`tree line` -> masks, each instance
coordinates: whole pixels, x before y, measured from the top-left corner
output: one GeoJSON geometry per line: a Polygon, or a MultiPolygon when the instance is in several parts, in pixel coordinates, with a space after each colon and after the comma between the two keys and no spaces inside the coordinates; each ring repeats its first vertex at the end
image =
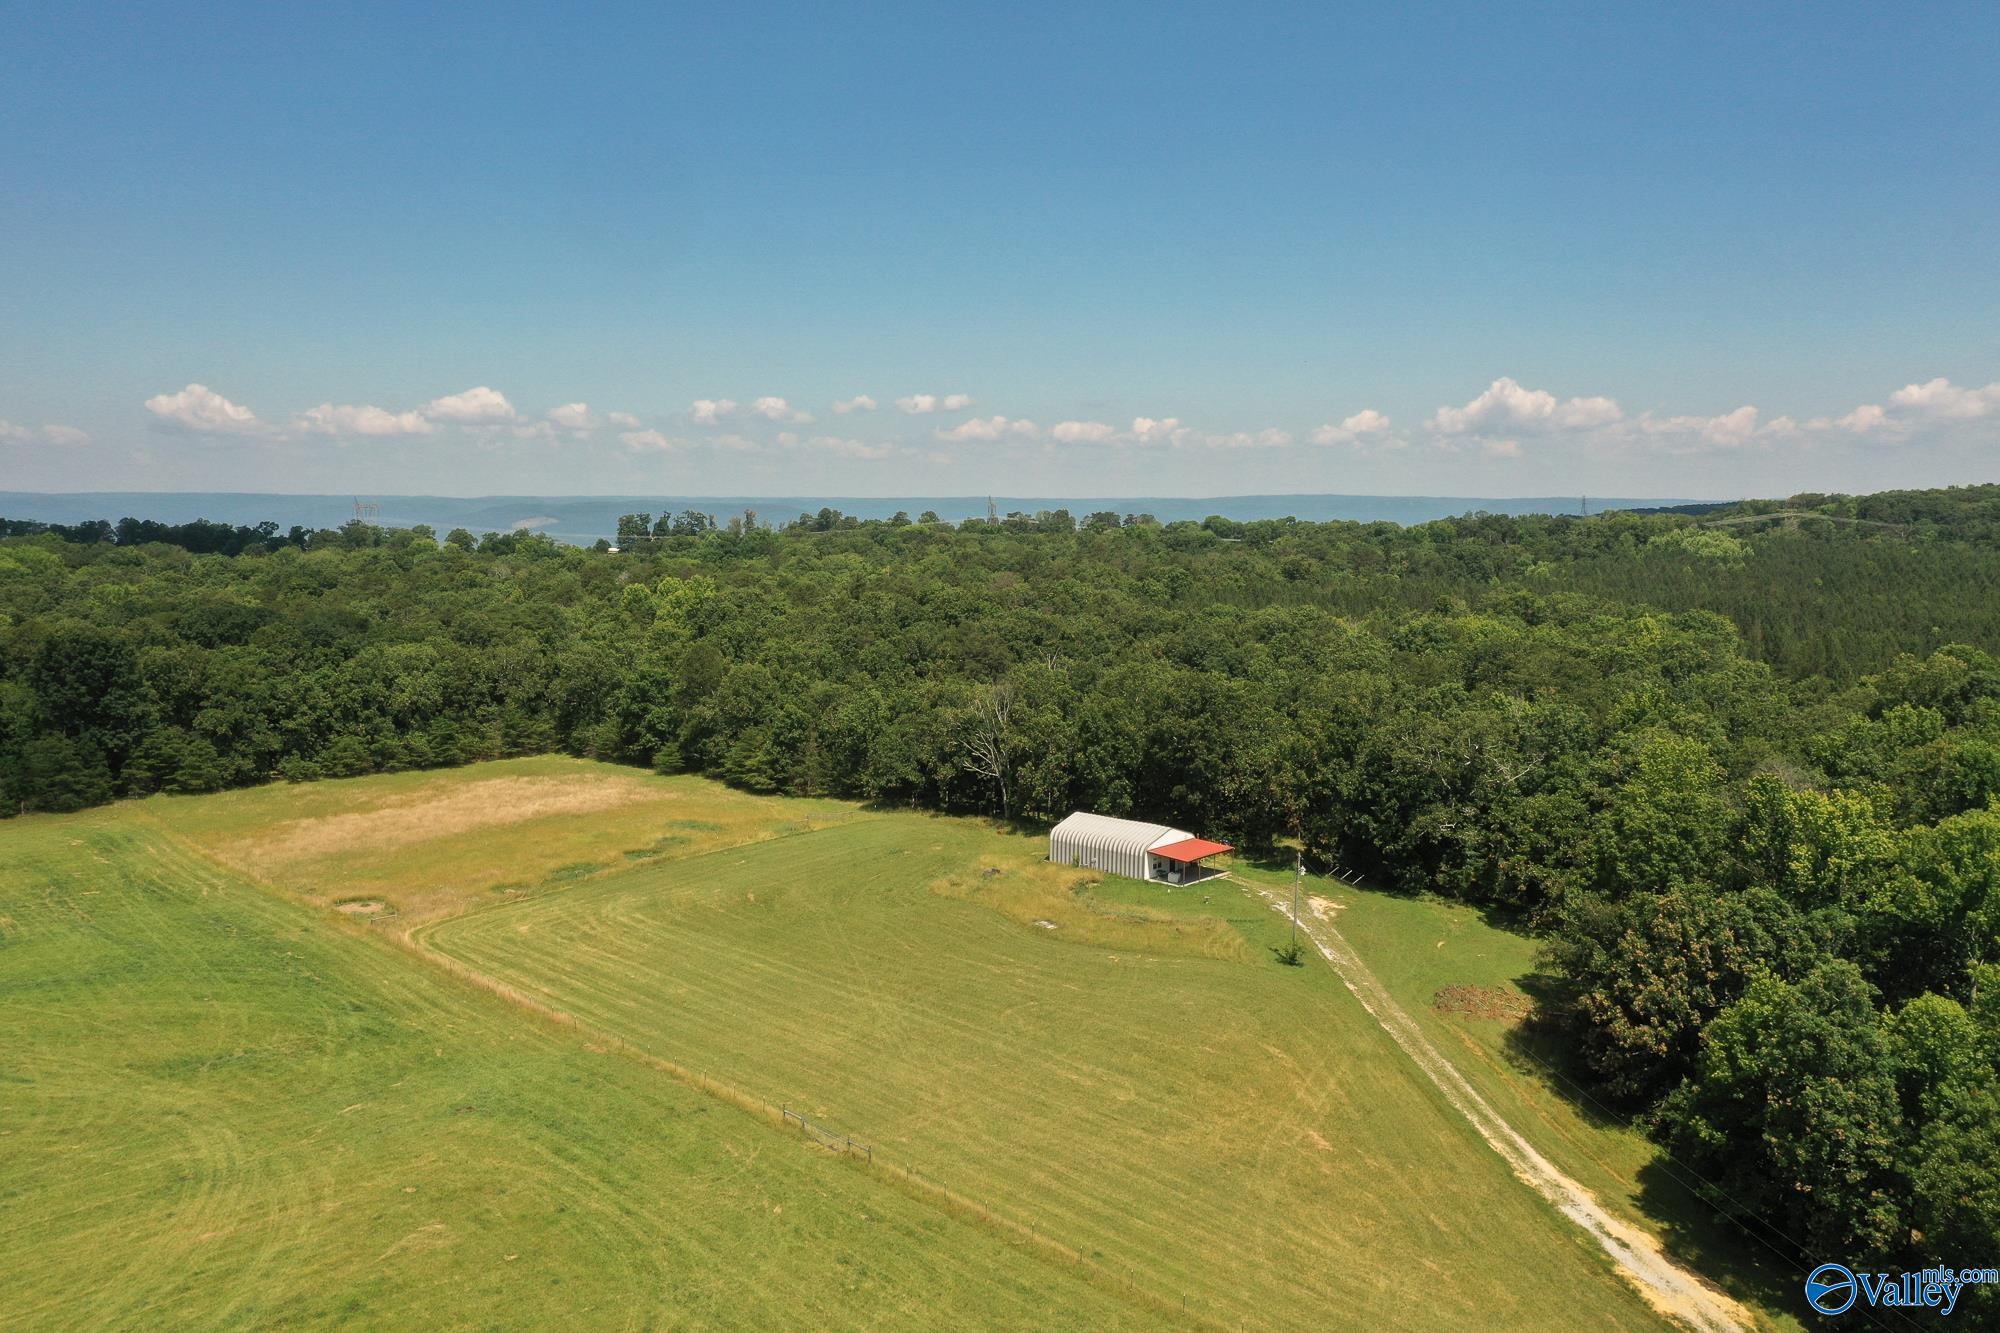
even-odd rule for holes
{"type": "Polygon", "coordinates": [[[2000,1235],[2000,624],[1983,589],[2000,573],[1986,497],[1905,492],[1892,501],[1817,496],[1702,515],[1476,516],[1422,525],[1225,521],[1161,524],[1142,515],[1042,513],[952,525],[930,516],[863,522],[827,509],[780,529],[748,516],[634,515],[595,550],[532,535],[346,528],[211,547],[207,530],[39,531],[0,539],[0,803],[7,812],[74,809],[123,796],[365,773],[556,750],[720,778],[753,791],[829,795],[1048,822],[1076,808],[1176,823],[1256,849],[1295,839],[1316,862],[1506,912],[1542,935],[1557,987],[1547,1011],[1583,1077],[1710,1182],[1714,1207],[1787,1236],[1802,1256],[1955,1264],[1994,1254],[2000,1235]],[[1761,517],[1821,512],[1901,515],[1856,524],[1761,517]]]}

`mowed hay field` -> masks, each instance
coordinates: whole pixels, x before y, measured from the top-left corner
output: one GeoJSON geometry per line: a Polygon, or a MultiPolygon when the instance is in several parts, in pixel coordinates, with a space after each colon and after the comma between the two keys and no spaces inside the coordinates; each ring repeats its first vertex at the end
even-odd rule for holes
{"type": "Polygon", "coordinates": [[[1224,882],[1173,892],[1047,866],[1041,841],[966,821],[744,795],[704,781],[549,758],[139,804],[0,824],[0,1101],[0,1280],[11,1326],[137,1323],[246,1324],[849,1326],[1660,1327],[1641,1300],[1456,1118],[1324,967],[1279,968],[1267,953],[1283,923],[1224,882]],[[839,1156],[664,1071],[667,1060],[872,1142],[876,1164],[839,1156]],[[468,969],[533,998],[524,1006],[467,980],[468,969]]]}
{"type": "Polygon", "coordinates": [[[419,942],[603,1031],[869,1142],[883,1167],[913,1169],[1200,1319],[1228,1326],[1658,1327],[1656,1319],[1583,1237],[1558,1220],[1447,1107],[1325,967],[1282,968],[1268,954],[1283,924],[1226,882],[1175,892],[1112,880],[1078,894],[1079,873],[1045,865],[1041,839],[1007,835],[973,822],[909,814],[872,814],[807,834],[665,862],[420,928],[419,942]]]}
{"type": "Polygon", "coordinates": [[[296,785],[280,784],[195,798],[157,798],[125,807],[246,875],[315,901],[397,918],[403,929],[498,898],[517,896],[646,861],[802,832],[854,817],[859,809],[845,802],[758,798],[715,783],[554,756],[478,764],[444,772],[418,772],[296,785]]]}
{"type": "MultiPolygon", "coordinates": [[[[1477,908],[1449,901],[1408,897],[1316,878],[1307,883],[1345,940],[1432,1040],[1506,1120],[1607,1207],[1663,1239],[1667,1252],[1751,1307],[1768,1328],[1790,1330],[1804,1327],[1793,1309],[1806,1269],[1715,1220],[1713,1210],[1694,1195],[1694,1173],[1665,1157],[1638,1129],[1590,1097],[1559,1068],[1556,1043],[1527,1024],[1539,965],[1535,940],[1491,925],[1477,908]]],[[[1288,874],[1250,869],[1237,872],[1282,889],[1292,882],[1288,874]]]]}
{"type": "MultiPolygon", "coordinates": [[[[132,808],[0,822],[0,1325],[10,1329],[360,1325],[388,1327],[1138,1326],[1151,1314],[961,1219],[576,1033],[552,1025],[359,931],[337,914],[284,901],[175,845],[132,808]]],[[[200,798],[174,802],[178,814],[200,811],[200,798]]]]}

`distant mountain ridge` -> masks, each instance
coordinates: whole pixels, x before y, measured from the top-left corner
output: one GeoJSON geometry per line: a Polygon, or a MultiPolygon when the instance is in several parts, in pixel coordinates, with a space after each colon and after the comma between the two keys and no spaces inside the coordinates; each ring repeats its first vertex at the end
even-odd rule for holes
{"type": "MultiPolygon", "coordinates": [[[[932,511],[952,522],[986,515],[989,497],[715,496],[524,496],[320,495],[214,492],[0,492],[0,517],[66,523],[131,516],[181,524],[200,518],[238,525],[271,520],[282,526],[336,527],[356,516],[357,501],[375,506],[375,522],[399,528],[426,522],[442,532],[460,526],[478,533],[528,526],[563,541],[585,544],[612,536],[621,513],[698,510],[724,518],[750,509],[764,521],[782,523],[827,506],[864,519],[932,511]]],[[[1218,515],[1242,521],[1289,516],[1312,521],[1386,521],[1413,524],[1480,511],[1511,514],[1598,512],[1603,509],[1660,508],[1705,502],[1686,498],[1580,497],[1467,497],[1306,494],[1211,497],[991,497],[1000,514],[1065,508],[1078,517],[1107,509],[1123,514],[1149,513],[1165,522],[1218,515]]]]}

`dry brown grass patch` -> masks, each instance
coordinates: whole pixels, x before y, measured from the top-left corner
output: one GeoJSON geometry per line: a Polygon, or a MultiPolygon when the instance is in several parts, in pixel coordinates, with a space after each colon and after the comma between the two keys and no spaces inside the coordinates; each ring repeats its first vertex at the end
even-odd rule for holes
{"type": "Polygon", "coordinates": [[[252,837],[230,840],[222,849],[227,857],[287,862],[356,851],[390,849],[479,829],[523,822],[548,816],[586,814],[643,802],[670,800],[672,795],[635,779],[606,775],[578,775],[490,778],[469,783],[439,782],[409,794],[388,798],[366,809],[284,821],[252,837]]]}
{"type": "Polygon", "coordinates": [[[394,919],[401,930],[519,896],[565,890],[589,878],[847,821],[861,813],[852,804],[754,797],[702,779],[662,776],[582,760],[548,756],[495,762],[432,774],[398,774],[323,783],[276,785],[208,798],[155,797],[147,809],[170,835],[234,870],[328,906],[365,901],[381,903],[380,912],[349,911],[362,922],[394,919]]]}

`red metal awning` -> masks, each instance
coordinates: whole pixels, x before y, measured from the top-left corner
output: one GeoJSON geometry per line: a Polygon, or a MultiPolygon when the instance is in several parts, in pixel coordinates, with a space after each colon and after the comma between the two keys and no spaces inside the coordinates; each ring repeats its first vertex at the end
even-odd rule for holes
{"type": "Polygon", "coordinates": [[[1232,845],[1195,838],[1149,849],[1149,854],[1180,863],[1192,863],[1206,856],[1233,851],[1232,845]]]}

